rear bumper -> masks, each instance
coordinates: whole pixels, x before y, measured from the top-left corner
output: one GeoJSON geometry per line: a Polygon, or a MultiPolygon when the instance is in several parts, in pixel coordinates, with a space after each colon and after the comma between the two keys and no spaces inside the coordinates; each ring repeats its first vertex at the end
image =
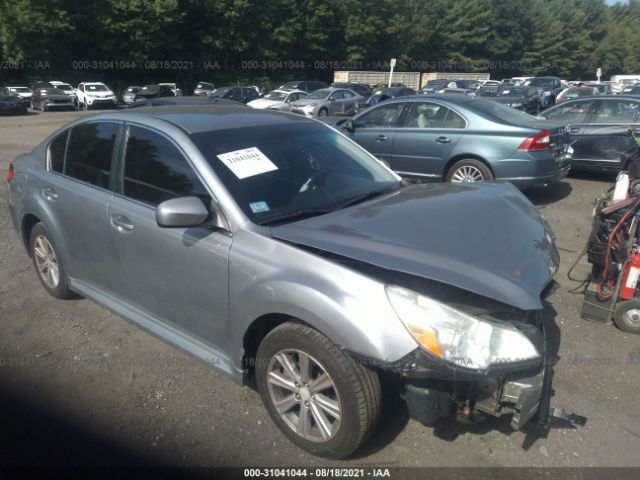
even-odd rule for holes
{"type": "Polygon", "coordinates": [[[497,180],[509,181],[515,185],[518,189],[524,189],[536,186],[545,186],[556,182],[567,176],[573,165],[569,164],[569,165],[557,170],[557,171],[547,174],[529,177],[498,177],[497,180]]]}

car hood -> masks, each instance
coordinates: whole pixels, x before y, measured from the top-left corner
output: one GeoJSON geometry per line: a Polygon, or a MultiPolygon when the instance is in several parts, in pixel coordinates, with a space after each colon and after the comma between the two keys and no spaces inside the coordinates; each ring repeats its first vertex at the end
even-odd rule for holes
{"type": "Polygon", "coordinates": [[[271,234],[274,238],[365,262],[385,269],[397,271],[444,283],[526,310],[543,309],[540,296],[559,266],[559,255],[554,243],[554,235],[546,221],[522,193],[508,183],[479,184],[430,184],[407,187],[370,201],[323,215],[271,228],[271,234]]]}

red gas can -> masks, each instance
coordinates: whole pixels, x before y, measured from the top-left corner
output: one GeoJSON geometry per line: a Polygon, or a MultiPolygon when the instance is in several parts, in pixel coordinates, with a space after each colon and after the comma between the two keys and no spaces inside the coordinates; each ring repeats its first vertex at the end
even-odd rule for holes
{"type": "Polygon", "coordinates": [[[623,280],[621,284],[620,295],[620,299],[627,300],[634,298],[638,280],[640,277],[640,252],[634,252],[627,263],[625,268],[623,280]]]}

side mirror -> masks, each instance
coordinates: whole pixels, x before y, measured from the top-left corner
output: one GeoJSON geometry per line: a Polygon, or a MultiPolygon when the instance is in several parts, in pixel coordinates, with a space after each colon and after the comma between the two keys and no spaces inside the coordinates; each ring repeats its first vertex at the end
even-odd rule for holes
{"type": "Polygon", "coordinates": [[[159,204],[156,209],[156,222],[160,227],[171,228],[182,228],[195,227],[200,225],[209,217],[210,213],[200,198],[192,196],[181,197],[164,201],[159,204]]]}
{"type": "Polygon", "coordinates": [[[356,127],[355,122],[354,124],[353,120],[349,119],[342,125],[346,130],[350,132],[354,132],[356,127]]]}

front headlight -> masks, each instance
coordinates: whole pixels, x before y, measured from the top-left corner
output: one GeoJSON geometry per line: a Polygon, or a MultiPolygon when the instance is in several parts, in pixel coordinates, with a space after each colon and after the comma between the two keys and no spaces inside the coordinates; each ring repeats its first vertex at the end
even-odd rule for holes
{"type": "Polygon", "coordinates": [[[386,289],[389,300],[400,319],[419,345],[434,355],[451,363],[473,369],[485,369],[494,364],[505,364],[539,358],[540,355],[529,339],[516,329],[507,325],[501,325],[478,318],[405,288],[389,284],[386,289]]]}
{"type": "Polygon", "coordinates": [[[313,109],[317,104],[315,103],[311,103],[313,104],[308,104],[302,108],[306,109],[313,109]]]}
{"type": "Polygon", "coordinates": [[[517,103],[513,103],[512,102],[511,107],[521,107],[522,105],[522,103],[519,103],[515,102],[517,103]]]}

